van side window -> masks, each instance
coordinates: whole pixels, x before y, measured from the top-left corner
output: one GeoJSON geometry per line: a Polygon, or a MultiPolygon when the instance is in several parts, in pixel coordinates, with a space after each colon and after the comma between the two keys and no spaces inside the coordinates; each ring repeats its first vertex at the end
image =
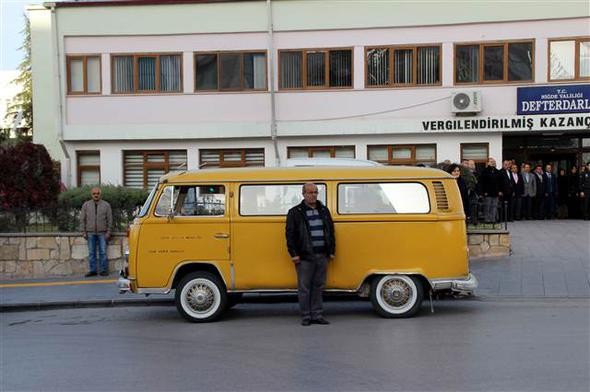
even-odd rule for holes
{"type": "Polygon", "coordinates": [[[169,186],[164,189],[156,207],[155,212],[155,216],[167,216],[172,208],[176,216],[221,216],[225,215],[225,187],[222,185],[194,185],[186,186],[169,186]]]}
{"type": "Polygon", "coordinates": [[[349,183],[349,184],[338,184],[338,214],[394,214],[427,213],[430,211],[430,206],[427,189],[421,183],[349,183]]]}
{"type": "MultiPolygon", "coordinates": [[[[299,184],[278,184],[256,185],[242,185],[240,188],[240,215],[244,216],[279,215],[286,215],[289,209],[298,204],[303,200],[302,191],[303,182],[299,184]]],[[[326,184],[316,184],[319,192],[318,198],[324,205],[326,202],[326,184]]]]}
{"type": "Polygon", "coordinates": [[[193,186],[180,186],[178,203],[180,216],[221,216],[225,215],[225,187],[221,185],[197,185],[193,186]]]}

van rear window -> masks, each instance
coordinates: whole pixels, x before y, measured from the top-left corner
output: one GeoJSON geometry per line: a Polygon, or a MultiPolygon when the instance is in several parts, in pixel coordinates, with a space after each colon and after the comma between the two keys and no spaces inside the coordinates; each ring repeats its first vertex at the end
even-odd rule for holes
{"type": "MultiPolygon", "coordinates": [[[[299,184],[277,184],[255,185],[242,185],[240,188],[240,215],[245,216],[286,215],[289,209],[298,204],[303,200],[302,191],[303,182],[299,184]]],[[[324,205],[326,202],[326,185],[316,183],[319,192],[318,198],[324,205]]]]}
{"type": "Polygon", "coordinates": [[[430,209],[430,204],[426,187],[419,183],[349,183],[338,185],[338,214],[420,214],[429,213],[430,209]]]}

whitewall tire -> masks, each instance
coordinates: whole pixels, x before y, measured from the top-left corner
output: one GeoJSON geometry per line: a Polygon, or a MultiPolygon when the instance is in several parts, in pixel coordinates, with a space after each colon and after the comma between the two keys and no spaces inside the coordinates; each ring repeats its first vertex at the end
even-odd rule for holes
{"type": "Polygon", "coordinates": [[[226,309],[227,301],[227,295],[225,287],[221,280],[216,275],[203,271],[197,271],[186,275],[180,282],[176,288],[175,297],[176,306],[181,315],[190,322],[209,322],[218,319],[222,313],[226,309]]]}
{"type": "Polygon", "coordinates": [[[422,302],[423,296],[423,289],[421,281],[417,277],[406,275],[385,275],[374,277],[371,287],[371,300],[374,310],[381,316],[387,318],[401,318],[410,317],[417,313],[422,302]]]}

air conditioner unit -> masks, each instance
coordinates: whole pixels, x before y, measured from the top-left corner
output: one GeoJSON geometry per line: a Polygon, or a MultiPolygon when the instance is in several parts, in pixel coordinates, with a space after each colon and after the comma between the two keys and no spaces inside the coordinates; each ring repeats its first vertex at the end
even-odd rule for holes
{"type": "Polygon", "coordinates": [[[459,91],[452,93],[451,101],[451,109],[453,113],[474,113],[481,112],[482,108],[482,100],[480,91],[459,91]]]}

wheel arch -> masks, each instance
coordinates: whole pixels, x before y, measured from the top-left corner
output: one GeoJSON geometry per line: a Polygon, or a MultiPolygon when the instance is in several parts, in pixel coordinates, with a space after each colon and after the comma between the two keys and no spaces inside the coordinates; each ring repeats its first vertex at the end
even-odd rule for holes
{"type": "Polygon", "coordinates": [[[194,272],[202,271],[211,273],[218,277],[224,285],[226,290],[227,290],[228,285],[221,271],[214,263],[210,262],[185,262],[185,263],[178,265],[175,269],[172,275],[172,281],[170,285],[169,284],[170,289],[175,289],[180,281],[188,274],[194,272]]]}

